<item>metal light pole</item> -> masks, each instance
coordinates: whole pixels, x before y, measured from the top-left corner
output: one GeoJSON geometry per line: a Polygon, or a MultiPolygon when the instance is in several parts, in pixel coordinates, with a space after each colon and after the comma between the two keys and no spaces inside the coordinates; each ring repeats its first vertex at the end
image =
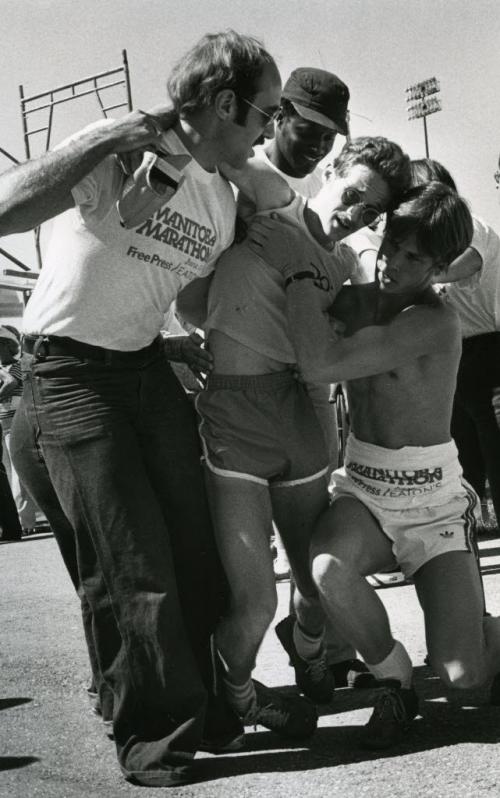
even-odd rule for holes
{"type": "Polygon", "coordinates": [[[406,89],[406,98],[408,117],[409,121],[419,118],[423,118],[426,157],[429,158],[428,132],[427,129],[426,117],[430,114],[440,111],[442,109],[440,97],[429,97],[436,94],[440,91],[440,85],[437,79],[434,77],[414,85],[406,89]]]}

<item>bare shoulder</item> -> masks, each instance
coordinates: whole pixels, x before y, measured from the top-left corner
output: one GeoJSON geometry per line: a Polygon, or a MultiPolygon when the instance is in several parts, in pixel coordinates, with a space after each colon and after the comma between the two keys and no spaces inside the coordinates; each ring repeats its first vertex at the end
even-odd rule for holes
{"type": "Polygon", "coordinates": [[[411,331],[418,336],[422,335],[425,339],[435,341],[436,351],[453,349],[461,346],[461,335],[459,318],[454,309],[440,298],[436,296],[432,301],[414,305],[401,312],[395,320],[395,327],[399,328],[398,332],[402,333],[411,331]]]}

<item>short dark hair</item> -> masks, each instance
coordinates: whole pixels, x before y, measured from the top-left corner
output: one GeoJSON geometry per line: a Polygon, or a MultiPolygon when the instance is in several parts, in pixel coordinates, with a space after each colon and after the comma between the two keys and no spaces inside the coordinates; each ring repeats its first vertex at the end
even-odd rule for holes
{"type": "Polygon", "coordinates": [[[455,191],[457,191],[456,185],[449,171],[439,162],[428,158],[423,159],[418,159],[410,161],[411,177],[411,182],[412,186],[420,185],[432,181],[438,181],[445,184],[455,191]]]}
{"type": "Polygon", "coordinates": [[[236,122],[242,125],[250,107],[242,102],[243,97],[251,102],[257,93],[259,80],[266,65],[270,64],[277,68],[273,58],[256,38],[238,34],[233,29],[215,34],[207,34],[185,55],[175,65],[167,83],[168,92],[175,108],[181,117],[208,107],[213,103],[218,93],[225,89],[233,89],[238,102],[239,112],[236,122]]]}
{"type": "Polygon", "coordinates": [[[453,189],[441,182],[433,181],[410,188],[403,197],[398,207],[388,216],[386,234],[397,241],[402,241],[414,233],[419,251],[431,257],[440,264],[440,268],[445,268],[469,246],[473,235],[473,224],[471,214],[466,201],[453,189]]]}
{"type": "Polygon", "coordinates": [[[387,184],[391,194],[389,208],[397,205],[401,196],[411,184],[410,159],[403,151],[399,145],[383,137],[357,137],[347,142],[333,163],[336,174],[341,177],[345,176],[348,170],[359,163],[375,170],[387,184]]]}

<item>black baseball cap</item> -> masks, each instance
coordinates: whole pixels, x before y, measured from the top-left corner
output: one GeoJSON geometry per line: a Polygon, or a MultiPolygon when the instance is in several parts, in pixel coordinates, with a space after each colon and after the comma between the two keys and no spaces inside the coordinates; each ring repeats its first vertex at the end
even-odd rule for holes
{"type": "Polygon", "coordinates": [[[347,108],[350,96],[348,86],[334,74],[324,70],[310,67],[296,68],[291,74],[282,90],[282,97],[291,103],[299,115],[306,119],[339,132],[344,135],[348,134],[347,108]]]}

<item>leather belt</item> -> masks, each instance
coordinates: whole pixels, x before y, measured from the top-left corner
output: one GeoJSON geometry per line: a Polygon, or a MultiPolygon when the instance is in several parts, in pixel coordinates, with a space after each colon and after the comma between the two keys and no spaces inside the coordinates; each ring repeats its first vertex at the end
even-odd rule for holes
{"type": "Polygon", "coordinates": [[[92,360],[110,364],[117,363],[128,363],[141,362],[160,351],[161,338],[155,338],[151,344],[139,350],[129,351],[112,350],[82,342],[68,337],[39,335],[24,335],[22,342],[22,349],[23,353],[31,354],[40,359],[53,356],[71,356],[85,360],[92,360]]]}

